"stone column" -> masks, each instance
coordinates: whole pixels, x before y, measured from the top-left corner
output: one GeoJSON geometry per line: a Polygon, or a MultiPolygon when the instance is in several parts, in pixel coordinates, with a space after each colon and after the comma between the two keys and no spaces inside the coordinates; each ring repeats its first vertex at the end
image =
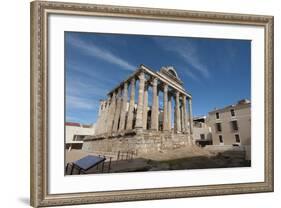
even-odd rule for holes
{"type": "Polygon", "coordinates": [[[126,130],[128,130],[132,129],[133,125],[134,110],[135,100],[135,78],[132,78],[130,84],[131,91],[130,94],[130,99],[128,113],[126,128],[126,130]]]}
{"type": "Polygon", "coordinates": [[[99,120],[99,126],[98,133],[101,134],[102,134],[104,130],[104,126],[102,125],[104,125],[105,113],[105,108],[106,102],[107,101],[103,100],[101,102],[101,114],[99,120]]]}
{"type": "Polygon", "coordinates": [[[151,129],[156,130],[158,130],[158,117],[159,117],[158,113],[159,109],[158,102],[158,92],[157,88],[158,84],[158,79],[156,78],[154,78],[153,83],[153,95],[152,104],[151,121],[151,129]]]}
{"type": "Polygon", "coordinates": [[[170,132],[171,128],[171,119],[172,105],[171,96],[169,93],[168,98],[168,117],[167,115],[168,119],[168,129],[170,132]]]}
{"type": "Polygon", "coordinates": [[[142,129],[143,127],[143,108],[144,94],[145,76],[144,72],[141,72],[139,75],[139,86],[138,101],[136,117],[136,123],[135,128],[142,129]]]}
{"type": "Polygon", "coordinates": [[[188,98],[188,105],[189,117],[189,121],[190,135],[194,134],[193,133],[193,125],[192,110],[192,102],[191,98],[188,98]]]}
{"type": "Polygon", "coordinates": [[[168,121],[169,123],[168,116],[168,85],[166,84],[164,84],[164,92],[163,101],[164,105],[163,114],[163,129],[164,131],[168,131],[169,130],[169,126],[168,121]]]}
{"type": "Polygon", "coordinates": [[[184,123],[183,118],[184,118],[183,115],[183,105],[181,101],[180,102],[180,119],[181,127],[180,131],[183,132],[184,132],[184,124],[183,121],[184,123]]]}
{"type": "Polygon", "coordinates": [[[184,127],[184,132],[187,133],[188,131],[188,124],[187,126],[188,122],[187,117],[186,102],[186,96],[184,95],[182,96],[183,102],[183,121],[184,125],[183,129],[184,127]]]}
{"type": "Polygon", "coordinates": [[[102,125],[104,125],[105,115],[106,101],[105,100],[103,101],[102,110],[101,119],[99,128],[100,132],[98,132],[102,134],[104,130],[104,126],[102,125]]]}
{"type": "Polygon", "coordinates": [[[175,111],[176,117],[176,123],[175,121],[176,125],[175,132],[178,133],[181,131],[181,127],[180,116],[180,108],[179,97],[179,93],[177,90],[176,95],[176,101],[175,105],[176,105],[175,109],[176,113],[175,111]]]}
{"type": "Polygon", "coordinates": [[[119,131],[123,131],[125,128],[126,113],[128,96],[128,85],[126,81],[124,84],[124,86],[122,100],[122,104],[121,111],[120,120],[119,131]]]}
{"type": "Polygon", "coordinates": [[[98,113],[98,117],[100,117],[101,113],[102,105],[101,100],[100,103],[98,113]]]}
{"type": "Polygon", "coordinates": [[[116,132],[118,129],[118,125],[120,116],[121,108],[121,88],[119,88],[118,91],[118,95],[116,101],[117,99],[116,111],[115,109],[114,119],[113,128],[113,132],[116,132]]]}
{"type": "Polygon", "coordinates": [[[108,120],[109,108],[110,108],[109,105],[110,102],[109,97],[105,102],[104,116],[102,126],[102,133],[106,133],[107,131],[107,124],[108,120]]]}
{"type": "Polygon", "coordinates": [[[112,92],[114,93],[112,94],[110,104],[108,117],[107,128],[107,132],[110,133],[112,132],[114,117],[116,106],[116,92],[112,92]]]}
{"type": "MultiPolygon", "coordinates": [[[[173,111],[174,117],[173,123],[174,127],[173,129],[174,133],[177,133],[177,126],[176,122],[177,124],[176,117],[176,103],[175,103],[173,111]]],[[[174,103],[176,99],[176,98],[173,94],[174,103]]]]}
{"type": "Polygon", "coordinates": [[[143,129],[147,129],[147,120],[148,104],[148,86],[147,84],[144,88],[144,94],[143,109],[143,129]]]}
{"type": "Polygon", "coordinates": [[[98,116],[96,123],[96,126],[95,135],[99,134],[99,128],[101,120],[102,110],[102,102],[100,99],[100,102],[98,116]]]}

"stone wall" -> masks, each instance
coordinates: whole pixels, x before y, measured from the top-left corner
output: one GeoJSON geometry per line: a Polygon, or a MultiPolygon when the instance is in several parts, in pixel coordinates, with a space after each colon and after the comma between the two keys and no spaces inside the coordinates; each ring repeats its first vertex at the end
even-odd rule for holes
{"type": "Polygon", "coordinates": [[[115,152],[119,151],[123,152],[132,151],[136,151],[139,153],[147,153],[155,151],[159,151],[167,149],[173,149],[185,146],[189,144],[189,135],[180,133],[176,134],[169,132],[161,132],[150,130],[140,132],[142,133],[136,132],[120,135],[115,135],[110,137],[104,136],[91,136],[84,140],[83,150],[91,152],[99,151],[110,152],[115,152]]]}

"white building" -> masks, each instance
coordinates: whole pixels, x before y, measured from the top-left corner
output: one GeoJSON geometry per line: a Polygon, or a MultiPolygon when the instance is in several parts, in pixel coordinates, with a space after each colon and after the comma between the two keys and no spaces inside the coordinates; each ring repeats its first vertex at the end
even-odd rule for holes
{"type": "Polygon", "coordinates": [[[246,156],[247,160],[251,160],[251,103],[248,99],[243,99],[232,105],[227,106],[222,108],[213,110],[214,111],[209,112],[208,119],[208,124],[212,129],[212,137],[213,145],[224,149],[228,148],[232,148],[232,146],[238,146],[246,150],[246,156]]]}
{"type": "Polygon", "coordinates": [[[65,125],[65,148],[70,150],[73,148],[80,149],[82,148],[84,137],[90,135],[94,135],[95,131],[95,127],[93,123],[93,125],[86,125],[78,123],[70,122],[66,122],[65,125]]]}
{"type": "Polygon", "coordinates": [[[206,116],[202,116],[198,117],[194,117],[193,120],[193,135],[194,143],[195,143],[200,146],[203,146],[212,144],[212,136],[211,127],[209,127],[206,123],[206,116]]]}

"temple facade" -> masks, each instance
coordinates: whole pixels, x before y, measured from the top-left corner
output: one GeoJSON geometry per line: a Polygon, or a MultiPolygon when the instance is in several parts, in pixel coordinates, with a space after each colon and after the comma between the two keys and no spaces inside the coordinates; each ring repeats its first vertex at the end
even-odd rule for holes
{"type": "Polygon", "coordinates": [[[95,135],[87,137],[84,141],[83,148],[89,151],[99,150],[103,151],[138,150],[146,152],[153,150],[160,150],[164,148],[174,148],[178,146],[188,145],[193,143],[192,138],[193,131],[192,112],[192,96],[184,88],[183,84],[176,71],[173,67],[162,67],[160,71],[156,72],[144,65],[140,65],[133,74],[124,80],[107,94],[107,99],[100,101],[99,112],[95,130],[95,135]],[[159,93],[162,93],[162,102],[159,98],[159,93]]]}

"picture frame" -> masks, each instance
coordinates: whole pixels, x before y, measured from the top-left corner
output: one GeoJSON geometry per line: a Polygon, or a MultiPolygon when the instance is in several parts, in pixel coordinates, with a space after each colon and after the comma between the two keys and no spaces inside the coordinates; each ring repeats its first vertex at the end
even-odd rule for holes
{"type": "Polygon", "coordinates": [[[35,1],[31,3],[31,117],[31,170],[30,199],[31,205],[35,207],[48,206],[73,205],[97,203],[163,199],[190,197],[208,196],[265,192],[272,192],[274,189],[273,156],[273,119],[274,115],[273,106],[273,53],[274,49],[273,38],[273,17],[261,15],[219,13],[215,12],[191,11],[164,9],[132,7],[70,3],[35,1]],[[255,182],[203,185],[166,187],[139,189],[97,191],[49,194],[49,179],[50,179],[48,167],[49,163],[49,144],[48,140],[50,135],[49,120],[49,95],[50,83],[49,76],[50,70],[48,60],[49,53],[48,49],[49,33],[49,26],[48,17],[53,14],[60,15],[69,15],[77,17],[90,16],[155,21],[190,22],[194,23],[234,25],[255,26],[264,28],[264,136],[264,181],[260,182],[255,182]]]}

